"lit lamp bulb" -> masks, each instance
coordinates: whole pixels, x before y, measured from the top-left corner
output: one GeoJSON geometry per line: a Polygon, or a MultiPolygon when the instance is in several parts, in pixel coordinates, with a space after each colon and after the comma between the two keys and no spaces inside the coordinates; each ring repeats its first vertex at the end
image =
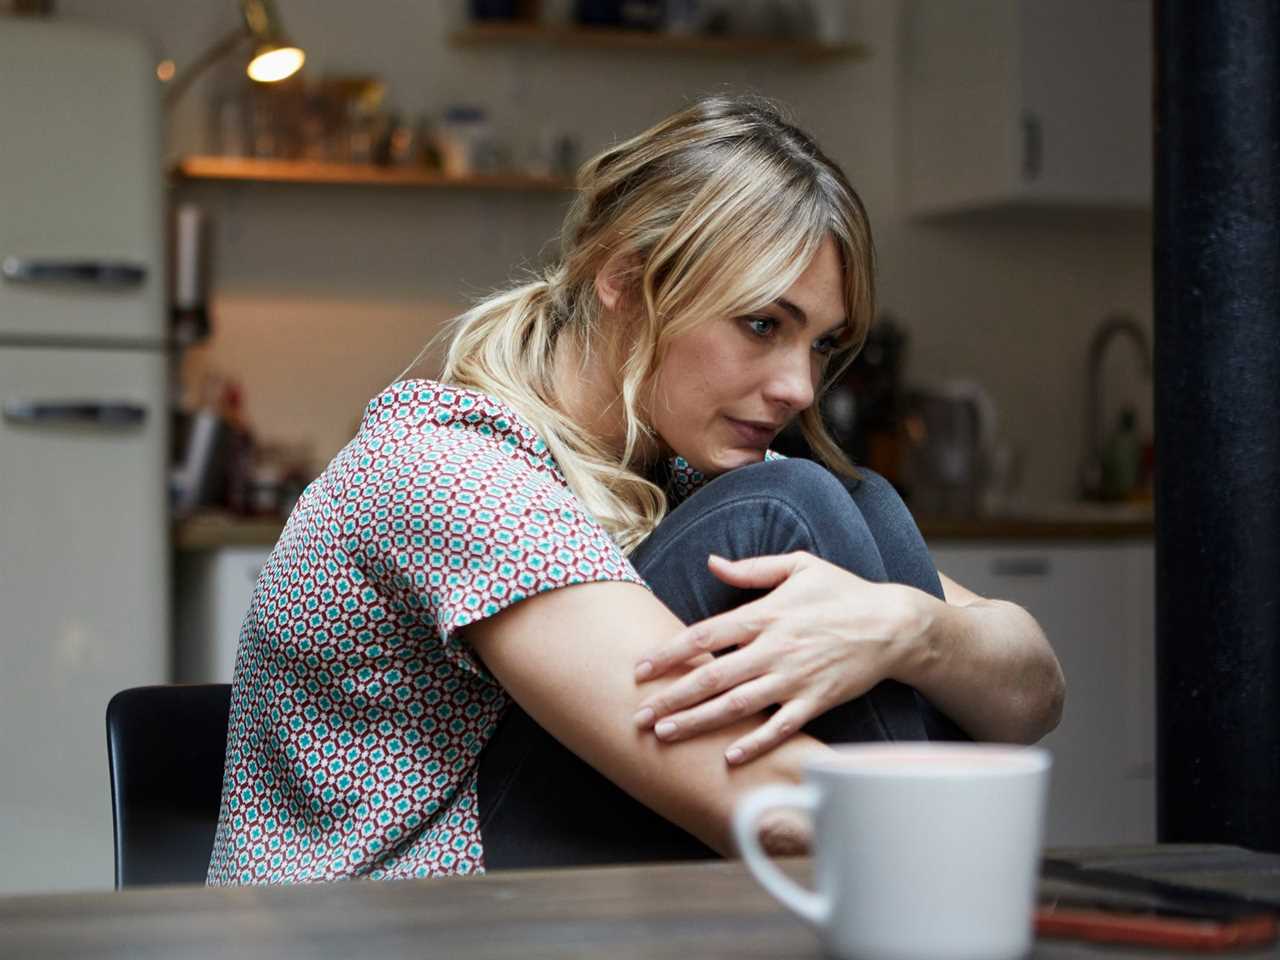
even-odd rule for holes
{"type": "Polygon", "coordinates": [[[171,108],[192,81],[214,63],[249,41],[253,42],[253,56],[247,67],[248,77],[257,82],[276,82],[290,77],[302,67],[305,57],[304,51],[288,40],[271,0],[239,0],[242,24],[212,45],[184,70],[176,73],[172,61],[164,61],[157,68],[157,77],[169,84],[165,96],[166,106],[171,108]]]}
{"type": "Polygon", "coordinates": [[[274,82],[288,78],[301,68],[305,60],[305,54],[300,48],[292,46],[271,47],[263,46],[248,64],[247,73],[252,80],[260,82],[274,82]]]}

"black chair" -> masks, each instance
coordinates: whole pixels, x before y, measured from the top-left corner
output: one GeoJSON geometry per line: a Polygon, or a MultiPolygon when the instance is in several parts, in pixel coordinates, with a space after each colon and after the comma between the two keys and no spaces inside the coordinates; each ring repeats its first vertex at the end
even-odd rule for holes
{"type": "Polygon", "coordinates": [[[230,703],[230,684],[137,687],[113,695],[106,712],[107,741],[113,811],[116,887],[205,882],[219,812],[230,703]]]}

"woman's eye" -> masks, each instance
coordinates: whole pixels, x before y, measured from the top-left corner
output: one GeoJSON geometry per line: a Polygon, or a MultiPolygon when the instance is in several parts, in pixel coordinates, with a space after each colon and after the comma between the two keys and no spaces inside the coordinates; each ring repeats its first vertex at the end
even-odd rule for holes
{"type": "Polygon", "coordinates": [[[847,327],[841,327],[814,341],[813,348],[816,352],[825,357],[830,355],[846,344],[849,336],[849,331],[847,327]]]}
{"type": "Polygon", "coordinates": [[[756,335],[760,337],[766,337],[773,332],[777,325],[777,321],[768,317],[747,317],[746,322],[750,330],[756,335]]]}
{"type": "Polygon", "coordinates": [[[815,341],[813,346],[815,351],[821,355],[828,356],[836,350],[839,344],[839,338],[835,336],[825,336],[815,341]]]}

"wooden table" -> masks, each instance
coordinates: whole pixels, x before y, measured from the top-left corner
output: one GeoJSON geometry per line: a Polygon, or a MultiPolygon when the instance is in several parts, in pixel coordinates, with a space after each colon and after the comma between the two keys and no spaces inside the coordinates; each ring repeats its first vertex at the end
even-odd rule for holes
{"type": "MultiPolygon", "coordinates": [[[[354,957],[389,958],[564,958],[568,957],[645,958],[821,958],[817,938],[761,890],[738,862],[495,873],[486,877],[382,883],[358,882],[294,887],[207,889],[200,887],[145,888],[121,892],[0,898],[0,957],[33,960],[62,957],[129,958],[354,957]]],[[[1245,859],[1242,851],[1219,847],[1160,847],[1050,853],[1100,864],[1144,865],[1148,874],[1178,881],[1199,878],[1216,888],[1280,894],[1280,858],[1245,859]]],[[[1114,960],[1165,955],[1155,950],[1104,948],[1066,941],[1040,941],[1033,955],[1038,958],[1107,957],[1114,960]]],[[[786,870],[798,879],[807,878],[808,860],[787,861],[786,870]]],[[[1240,957],[1280,956],[1274,943],[1270,948],[1232,953],[1240,957]]]]}

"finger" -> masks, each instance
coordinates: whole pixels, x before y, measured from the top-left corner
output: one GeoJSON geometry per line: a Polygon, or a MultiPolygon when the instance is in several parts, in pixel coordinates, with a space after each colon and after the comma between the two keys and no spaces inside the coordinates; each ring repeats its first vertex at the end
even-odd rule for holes
{"type": "Polygon", "coordinates": [[[817,708],[808,701],[797,699],[786,702],[772,716],[753,732],[731,744],[725,754],[727,762],[733,765],[743,764],[757,758],[778,746],[798,731],[817,714],[817,708]]]}
{"type": "Polygon", "coordinates": [[[683,664],[704,653],[709,653],[744,644],[758,634],[763,625],[756,616],[751,603],[739,607],[689,626],[675,635],[671,640],[656,649],[637,662],[635,670],[635,681],[640,682],[660,676],[676,666],[683,664]]]}
{"type": "Polygon", "coordinates": [[[705,701],[767,672],[768,659],[750,650],[743,650],[709,661],[686,674],[660,693],[642,701],[635,716],[636,725],[644,730],[682,710],[700,704],[705,701]]]}
{"type": "Polygon", "coordinates": [[[731,723],[760,712],[770,705],[779,702],[785,695],[777,675],[769,674],[733,687],[715,698],[691,709],[663,719],[655,727],[655,735],[667,742],[674,742],[719,729],[731,723]]]}
{"type": "Polygon", "coordinates": [[[809,555],[801,550],[786,554],[757,556],[732,561],[713,554],[709,556],[709,568],[714,575],[723,581],[742,588],[771,589],[787,579],[804,565],[809,555]]]}

